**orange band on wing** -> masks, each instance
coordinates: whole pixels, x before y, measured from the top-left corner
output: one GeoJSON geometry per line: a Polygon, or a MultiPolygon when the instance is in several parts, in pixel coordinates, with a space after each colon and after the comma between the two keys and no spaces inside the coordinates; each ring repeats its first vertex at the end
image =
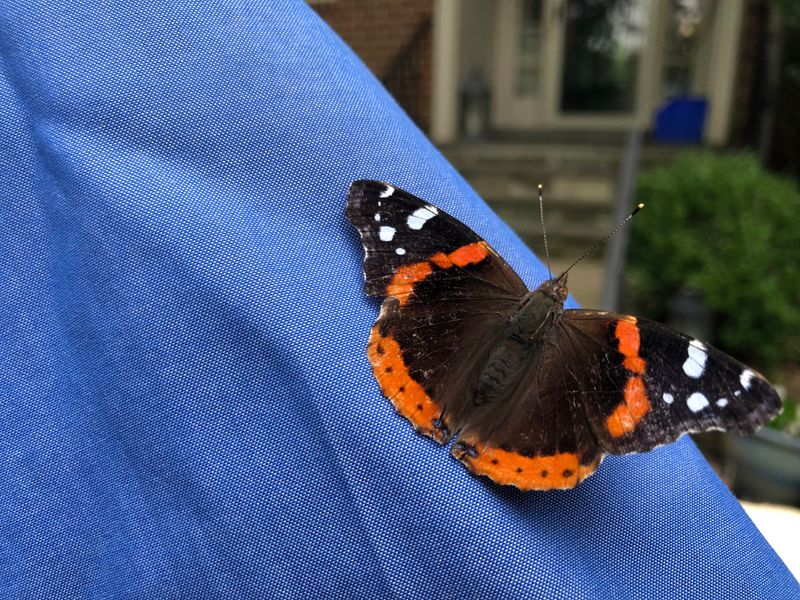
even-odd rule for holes
{"type": "Polygon", "coordinates": [[[548,455],[528,457],[517,453],[481,445],[473,445],[476,456],[467,451],[454,455],[465,464],[471,472],[489,477],[496,483],[503,485],[512,485],[522,490],[538,490],[567,489],[572,488],[592,474],[600,463],[600,456],[590,465],[581,465],[577,454],[565,452],[548,455]]]}
{"type": "Polygon", "coordinates": [[[623,363],[626,368],[633,373],[640,375],[644,373],[645,365],[644,359],[639,356],[640,344],[640,333],[635,318],[631,318],[631,320],[619,320],[616,325],[615,330],[615,336],[618,341],[618,350],[625,358],[623,363]]]}
{"type": "Polygon", "coordinates": [[[433,271],[431,264],[426,261],[401,266],[398,268],[388,286],[386,292],[388,296],[392,296],[398,299],[401,305],[406,304],[412,292],[415,285],[429,276],[433,271]]]}
{"type": "Polygon", "coordinates": [[[606,421],[606,426],[610,434],[616,438],[620,437],[634,430],[639,422],[647,415],[650,409],[650,403],[646,391],[643,379],[639,377],[629,377],[624,392],[624,402],[620,403],[606,421]]]}
{"type": "Polygon", "coordinates": [[[451,252],[448,256],[453,265],[460,267],[464,267],[471,264],[477,264],[486,258],[489,254],[489,248],[485,241],[480,241],[467,245],[463,246],[451,252]]]}
{"type": "Polygon", "coordinates": [[[639,354],[641,341],[639,328],[634,317],[617,320],[614,335],[618,341],[618,351],[624,356],[623,365],[630,374],[624,390],[624,399],[614,410],[606,420],[606,428],[612,437],[618,438],[635,430],[638,424],[649,412],[651,407],[642,376],[645,372],[646,362],[639,354]]]}
{"type": "Polygon", "coordinates": [[[398,412],[412,423],[417,431],[441,442],[445,441],[445,434],[433,425],[434,421],[440,418],[441,412],[419,383],[412,379],[404,362],[399,344],[392,337],[380,335],[379,326],[375,325],[372,330],[367,350],[368,357],[373,367],[373,372],[383,392],[390,400],[398,412]]]}
{"type": "Polygon", "coordinates": [[[453,263],[449,255],[441,252],[435,254],[430,258],[430,262],[434,264],[441,269],[448,269],[453,267],[453,263]]]}
{"type": "Polygon", "coordinates": [[[489,248],[485,241],[479,241],[460,247],[448,254],[440,252],[435,254],[428,260],[399,267],[387,287],[386,294],[398,299],[401,306],[407,303],[413,291],[414,286],[428,277],[433,273],[433,265],[443,270],[455,267],[463,267],[483,261],[489,254],[489,248]]]}

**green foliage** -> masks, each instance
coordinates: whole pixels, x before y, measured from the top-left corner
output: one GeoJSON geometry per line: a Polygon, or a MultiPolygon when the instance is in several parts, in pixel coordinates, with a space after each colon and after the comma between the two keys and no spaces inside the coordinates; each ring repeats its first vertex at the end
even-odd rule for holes
{"type": "Polygon", "coordinates": [[[772,2],[773,6],[777,9],[786,22],[787,27],[794,28],[800,27],[800,4],[798,4],[796,0],[773,0],[772,2]]]}
{"type": "Polygon", "coordinates": [[[632,223],[627,284],[632,303],[642,315],[665,319],[668,301],[684,287],[700,291],[715,315],[713,343],[738,358],[767,371],[800,357],[800,192],[792,181],[767,173],[752,155],[744,153],[721,155],[710,152],[689,152],[679,157],[674,163],[640,174],[637,200],[648,205],[632,223]]]}
{"type": "Polygon", "coordinates": [[[783,409],[781,413],[773,419],[769,426],[774,429],[786,432],[788,434],[800,437],[800,409],[797,403],[790,398],[786,398],[783,403],[783,409]]]}

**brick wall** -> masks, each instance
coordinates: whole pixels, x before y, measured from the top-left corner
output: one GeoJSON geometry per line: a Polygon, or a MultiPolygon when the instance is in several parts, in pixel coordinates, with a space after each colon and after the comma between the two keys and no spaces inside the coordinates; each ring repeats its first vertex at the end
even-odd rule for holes
{"type": "Polygon", "coordinates": [[[355,51],[368,67],[383,83],[409,115],[421,128],[428,129],[430,110],[433,0],[339,0],[331,3],[311,4],[314,9],[344,40],[355,51]]]}

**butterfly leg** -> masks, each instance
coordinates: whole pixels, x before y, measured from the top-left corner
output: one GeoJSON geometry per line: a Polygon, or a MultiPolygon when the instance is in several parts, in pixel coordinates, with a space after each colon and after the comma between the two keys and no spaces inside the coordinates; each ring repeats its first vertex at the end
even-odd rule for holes
{"type": "Polygon", "coordinates": [[[440,439],[447,440],[451,437],[450,431],[446,424],[440,419],[435,419],[432,423],[434,427],[439,434],[440,439]]]}
{"type": "Polygon", "coordinates": [[[457,441],[451,448],[451,455],[458,460],[462,460],[465,456],[473,459],[478,457],[477,449],[473,445],[467,444],[461,441],[457,441]]]}

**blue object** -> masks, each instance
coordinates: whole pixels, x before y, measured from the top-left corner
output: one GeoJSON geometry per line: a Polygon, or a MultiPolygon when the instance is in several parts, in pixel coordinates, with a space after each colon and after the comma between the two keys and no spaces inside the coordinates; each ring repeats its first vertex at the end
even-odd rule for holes
{"type": "Polygon", "coordinates": [[[525,494],[473,477],[432,441],[418,437],[381,395],[365,356],[365,343],[379,305],[362,294],[362,245],[344,213],[348,184],[358,178],[383,178],[435,202],[483,234],[531,286],[546,275],[542,265],[475,194],[409,120],[354,55],[303,2],[60,2],[4,2],[0,11],[0,586],[1,598],[518,597],[585,598],[614,597],[799,598],[798,585],[688,439],[642,456],[607,459],[597,474],[574,491],[525,494]]]}
{"type": "Polygon", "coordinates": [[[671,99],[661,106],[656,113],[655,124],[653,135],[657,141],[671,143],[702,143],[705,119],[708,103],[705,98],[694,98],[686,97],[671,99]]]}

